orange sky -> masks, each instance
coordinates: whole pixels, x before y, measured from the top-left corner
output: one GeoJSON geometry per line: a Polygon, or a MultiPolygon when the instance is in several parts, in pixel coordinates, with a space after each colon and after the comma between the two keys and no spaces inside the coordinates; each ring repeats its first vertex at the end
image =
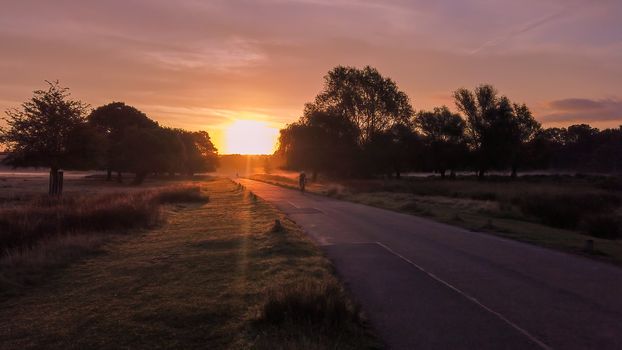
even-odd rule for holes
{"type": "Polygon", "coordinates": [[[163,125],[209,131],[219,148],[226,153],[224,129],[237,119],[259,120],[277,129],[298,118],[305,102],[311,101],[321,88],[323,75],[335,65],[374,66],[382,73],[393,78],[410,96],[416,110],[444,104],[454,107],[449,94],[458,88],[490,82],[516,102],[526,102],[545,125],[567,125],[578,122],[586,122],[599,127],[622,125],[622,2],[613,0],[435,1],[276,0],[256,1],[217,1],[113,0],[104,2],[23,0],[3,3],[0,15],[0,109],[16,106],[31,95],[31,91],[45,86],[43,81],[58,79],[72,90],[74,95],[95,107],[111,101],[122,101],[135,106],[163,125]]]}

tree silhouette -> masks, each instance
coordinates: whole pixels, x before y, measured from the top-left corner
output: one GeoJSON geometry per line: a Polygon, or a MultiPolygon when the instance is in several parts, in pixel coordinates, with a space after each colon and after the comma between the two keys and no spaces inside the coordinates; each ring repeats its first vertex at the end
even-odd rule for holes
{"type": "Polygon", "coordinates": [[[121,172],[125,170],[122,163],[124,157],[123,153],[127,146],[121,143],[122,140],[127,140],[124,135],[128,130],[137,128],[154,129],[158,128],[158,124],[149,118],[142,112],[137,109],[122,102],[114,102],[101,106],[92,111],[88,117],[89,124],[96,128],[105,140],[106,153],[104,167],[107,171],[107,180],[110,182],[113,170],[118,173],[117,179],[121,180],[121,172]]]}
{"type": "Polygon", "coordinates": [[[386,130],[374,133],[371,138],[366,144],[364,150],[364,154],[367,162],[366,169],[371,170],[375,173],[385,174],[390,178],[394,172],[397,179],[401,178],[401,174],[412,167],[413,162],[422,148],[420,137],[416,132],[414,132],[411,126],[406,124],[396,124],[386,130]]]}
{"type": "Polygon", "coordinates": [[[467,151],[465,136],[465,123],[459,114],[452,113],[445,105],[432,111],[420,111],[415,118],[415,124],[422,133],[429,153],[430,162],[434,170],[439,172],[444,179],[446,170],[450,170],[452,178],[454,177],[456,168],[465,163],[467,151]]]}
{"type": "Polygon", "coordinates": [[[517,177],[517,170],[520,164],[525,162],[534,155],[530,153],[530,144],[542,127],[539,122],[536,121],[528,107],[524,104],[513,104],[513,113],[511,123],[510,137],[511,147],[510,145],[511,152],[510,156],[511,168],[511,177],[517,177]]]}
{"type": "Polygon", "coordinates": [[[187,132],[189,131],[180,130],[182,142],[184,146],[184,163],[183,170],[187,175],[191,176],[196,173],[203,172],[215,171],[218,164],[218,159],[217,150],[211,140],[207,131],[187,132]]]}
{"type": "MultiPolygon", "coordinates": [[[[3,162],[16,167],[34,166],[50,168],[50,194],[54,194],[59,190],[56,183],[59,169],[71,166],[81,162],[75,158],[80,155],[72,138],[79,135],[83,137],[87,130],[83,129],[88,106],[80,101],[71,99],[69,89],[61,86],[58,81],[50,82],[46,81],[48,85],[48,90],[36,90],[30,100],[22,103],[21,108],[8,110],[4,119],[8,125],[8,129],[0,129],[0,141],[8,145],[9,156],[3,162]]],[[[84,143],[84,149],[89,148],[84,143]]]]}
{"type": "Polygon", "coordinates": [[[334,174],[347,175],[352,172],[358,149],[357,140],[358,133],[355,125],[345,118],[320,111],[313,111],[301,118],[298,122],[290,124],[280,132],[279,147],[276,153],[285,159],[286,166],[292,169],[305,169],[312,171],[312,182],[316,179],[319,172],[334,174]]]}
{"type": "Polygon", "coordinates": [[[336,66],[324,78],[325,82],[323,90],[318,94],[313,103],[306,104],[304,114],[307,116],[317,111],[321,111],[334,115],[344,117],[357,126],[359,134],[359,144],[363,144],[371,139],[371,135],[380,131],[385,131],[395,124],[408,122],[414,113],[407,94],[400,90],[392,79],[383,77],[375,68],[367,66],[362,69],[352,67],[336,66]]]}
{"type": "Polygon", "coordinates": [[[535,120],[525,105],[512,104],[506,96],[499,96],[497,91],[492,85],[480,85],[472,92],[464,88],[453,92],[457,108],[466,115],[466,133],[471,148],[475,156],[475,166],[478,171],[478,176],[482,178],[486,171],[492,168],[502,169],[511,166],[513,176],[516,176],[516,170],[525,152],[525,146],[535,135],[540,126],[535,120]]]}

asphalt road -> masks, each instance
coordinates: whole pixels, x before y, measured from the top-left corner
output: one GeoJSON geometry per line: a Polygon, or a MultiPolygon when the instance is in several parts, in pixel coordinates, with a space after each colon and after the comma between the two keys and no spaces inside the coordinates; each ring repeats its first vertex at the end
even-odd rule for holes
{"type": "Polygon", "coordinates": [[[239,182],[283,211],[313,237],[334,264],[337,271],[362,307],[386,344],[393,349],[622,349],[622,269],[584,258],[446,225],[423,218],[299,192],[242,178],[239,182]]]}

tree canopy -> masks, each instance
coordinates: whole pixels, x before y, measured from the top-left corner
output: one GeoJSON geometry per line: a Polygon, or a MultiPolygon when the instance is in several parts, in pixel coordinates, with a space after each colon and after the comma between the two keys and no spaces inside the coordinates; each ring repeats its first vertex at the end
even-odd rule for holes
{"type": "Polygon", "coordinates": [[[76,136],[85,142],[90,140],[85,136],[89,133],[84,124],[87,112],[89,106],[80,101],[72,99],[68,89],[60,85],[58,81],[48,82],[48,90],[36,90],[31,99],[23,103],[20,108],[16,108],[6,111],[6,122],[9,128],[0,130],[0,141],[7,144],[9,155],[3,162],[16,167],[28,166],[45,167],[56,169],[75,166],[85,159],[79,159],[85,156],[82,152],[88,145],[82,142],[75,142],[76,136]]]}
{"type": "Polygon", "coordinates": [[[359,143],[363,144],[371,139],[374,133],[387,130],[395,124],[408,122],[414,113],[407,94],[400,90],[395,82],[389,78],[384,77],[374,68],[367,66],[362,69],[352,67],[336,66],[324,78],[325,82],[323,90],[318,94],[313,102],[306,105],[304,115],[307,116],[317,111],[321,111],[347,119],[357,127],[359,135],[359,143]]]}
{"type": "Polygon", "coordinates": [[[109,180],[112,171],[116,171],[120,181],[122,172],[130,172],[135,174],[135,183],[141,183],[148,174],[153,173],[183,174],[190,175],[199,172],[214,171],[218,163],[217,152],[206,131],[190,131],[163,127],[136,108],[121,102],[114,102],[97,108],[89,113],[87,104],[71,99],[69,90],[56,82],[48,82],[48,89],[35,91],[32,98],[22,104],[20,108],[8,110],[5,120],[8,127],[0,130],[0,142],[7,146],[8,156],[2,161],[16,167],[45,166],[51,169],[51,186],[60,178],[57,173],[59,169],[107,169],[109,180]]]}
{"type": "Polygon", "coordinates": [[[466,163],[467,151],[467,141],[465,135],[466,124],[459,114],[453,113],[445,106],[433,108],[433,111],[420,111],[415,118],[415,125],[422,134],[424,139],[427,150],[425,160],[434,170],[439,172],[444,177],[447,169],[451,171],[452,177],[461,165],[466,163]]]}
{"type": "Polygon", "coordinates": [[[523,145],[530,141],[540,127],[533,117],[526,105],[513,104],[506,96],[500,96],[495,88],[490,85],[480,85],[472,91],[463,88],[454,92],[456,108],[466,116],[466,135],[473,154],[475,163],[480,176],[490,169],[501,169],[511,164],[515,175],[523,145]]]}

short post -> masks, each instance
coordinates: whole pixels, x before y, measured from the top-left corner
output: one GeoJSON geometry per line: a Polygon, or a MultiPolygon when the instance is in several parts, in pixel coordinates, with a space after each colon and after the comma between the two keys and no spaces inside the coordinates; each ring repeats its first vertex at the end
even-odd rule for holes
{"type": "Polygon", "coordinates": [[[64,171],[60,170],[62,171],[58,171],[58,175],[57,177],[58,183],[57,194],[60,195],[62,194],[63,190],[64,171]]]}
{"type": "Polygon", "coordinates": [[[58,170],[54,169],[52,169],[51,171],[50,169],[49,188],[49,195],[54,195],[58,194],[58,170]]]}
{"type": "Polygon", "coordinates": [[[48,191],[49,195],[53,195],[53,191],[54,177],[54,170],[50,170],[49,177],[49,189],[48,191]]]}
{"type": "Polygon", "coordinates": [[[64,175],[63,171],[55,170],[57,169],[52,169],[51,171],[50,169],[49,184],[49,195],[58,195],[62,194],[63,186],[63,181],[64,175]]]}
{"type": "Polygon", "coordinates": [[[589,239],[585,241],[584,251],[588,253],[593,253],[594,249],[594,241],[593,239],[589,239]]]}
{"type": "Polygon", "coordinates": [[[279,219],[275,219],[275,221],[274,226],[273,226],[271,231],[274,232],[279,232],[283,231],[283,227],[280,220],[279,219]]]}

